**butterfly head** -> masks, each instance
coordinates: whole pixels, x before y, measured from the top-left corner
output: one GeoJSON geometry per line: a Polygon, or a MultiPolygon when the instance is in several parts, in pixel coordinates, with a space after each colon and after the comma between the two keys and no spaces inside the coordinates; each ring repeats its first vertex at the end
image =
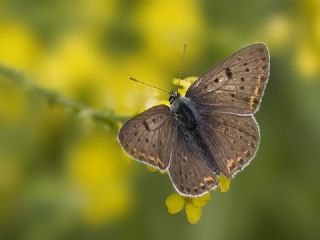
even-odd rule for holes
{"type": "Polygon", "coordinates": [[[180,96],[181,95],[177,92],[174,91],[170,93],[169,100],[170,104],[173,104],[180,96]]]}

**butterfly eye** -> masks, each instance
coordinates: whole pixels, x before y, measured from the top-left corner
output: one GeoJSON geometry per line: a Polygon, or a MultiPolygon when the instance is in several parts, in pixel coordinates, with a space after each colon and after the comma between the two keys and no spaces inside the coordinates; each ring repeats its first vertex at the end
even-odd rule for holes
{"type": "Polygon", "coordinates": [[[175,98],[171,95],[170,94],[169,100],[170,104],[172,104],[174,99],[175,98]]]}
{"type": "Polygon", "coordinates": [[[180,95],[178,92],[172,92],[174,93],[170,94],[169,101],[171,105],[180,95]]]}

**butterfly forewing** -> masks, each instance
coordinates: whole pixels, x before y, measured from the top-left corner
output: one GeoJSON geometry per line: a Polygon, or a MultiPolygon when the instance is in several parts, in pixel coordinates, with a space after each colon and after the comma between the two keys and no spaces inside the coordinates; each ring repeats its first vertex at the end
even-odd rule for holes
{"type": "Polygon", "coordinates": [[[185,97],[191,98],[195,103],[197,110],[204,112],[210,112],[212,111],[239,114],[252,114],[257,110],[263,94],[269,75],[269,54],[266,45],[262,43],[257,43],[242,49],[223,61],[216,65],[189,87],[185,97]]]}
{"type": "Polygon", "coordinates": [[[169,164],[172,144],[174,137],[174,124],[172,116],[171,118],[169,107],[164,105],[159,105],[149,109],[126,122],[121,128],[118,135],[119,140],[122,146],[127,153],[136,159],[160,169],[161,170],[165,170],[169,164]]]}

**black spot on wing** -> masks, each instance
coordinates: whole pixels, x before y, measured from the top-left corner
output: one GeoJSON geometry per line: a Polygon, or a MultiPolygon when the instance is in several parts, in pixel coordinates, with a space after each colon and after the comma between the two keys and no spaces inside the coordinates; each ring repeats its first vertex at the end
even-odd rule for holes
{"type": "Polygon", "coordinates": [[[150,130],[149,124],[145,121],[143,121],[143,124],[147,131],[151,131],[150,130]]]}
{"type": "Polygon", "coordinates": [[[231,69],[229,67],[227,68],[226,68],[225,72],[227,77],[229,78],[227,79],[231,79],[233,76],[231,69]]]}

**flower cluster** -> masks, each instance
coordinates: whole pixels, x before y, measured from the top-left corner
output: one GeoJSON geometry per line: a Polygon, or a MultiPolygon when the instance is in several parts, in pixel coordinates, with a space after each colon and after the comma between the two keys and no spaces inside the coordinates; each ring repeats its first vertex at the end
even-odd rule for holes
{"type": "MultiPolygon", "coordinates": [[[[174,193],[168,196],[165,202],[166,205],[169,213],[171,214],[175,214],[181,212],[185,205],[187,221],[191,224],[196,224],[200,220],[202,213],[202,207],[204,207],[211,199],[211,194],[210,192],[202,196],[194,198],[185,197],[178,194],[179,193],[174,193]]],[[[221,174],[218,178],[219,182],[219,187],[221,192],[226,192],[229,190],[230,186],[230,181],[226,176],[222,175],[221,174]]]]}
{"type": "Polygon", "coordinates": [[[211,198],[211,194],[209,193],[197,198],[190,198],[184,197],[178,194],[178,193],[174,193],[170,195],[166,199],[165,203],[170,214],[175,214],[181,212],[185,206],[186,210],[186,214],[188,221],[192,224],[196,224],[200,219],[202,212],[202,207],[203,207],[209,202],[211,198]]]}

